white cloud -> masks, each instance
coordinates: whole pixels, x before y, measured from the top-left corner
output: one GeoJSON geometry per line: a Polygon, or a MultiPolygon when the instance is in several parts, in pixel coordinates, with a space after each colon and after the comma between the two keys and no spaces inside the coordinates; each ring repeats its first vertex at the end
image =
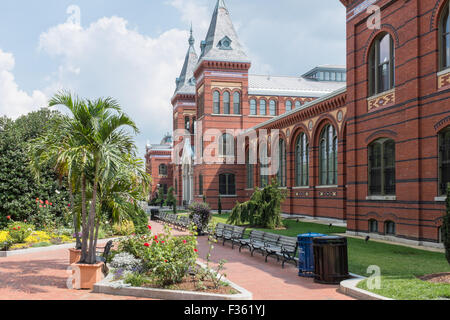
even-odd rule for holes
{"type": "Polygon", "coordinates": [[[83,97],[93,98],[111,96],[117,99],[121,104],[123,108],[137,123],[141,130],[141,134],[137,141],[142,152],[146,141],[159,142],[165,132],[170,131],[172,127],[172,108],[170,100],[175,89],[175,79],[179,75],[188,46],[188,30],[170,29],[154,39],[129,28],[126,20],[119,17],[101,18],[85,28],[77,24],[68,22],[51,28],[40,36],[39,49],[53,57],[58,61],[59,67],[49,79],[48,87],[44,91],[50,96],[60,89],[68,89],[83,97]]]}
{"type": "Polygon", "coordinates": [[[5,115],[14,119],[22,115],[47,105],[47,97],[43,92],[36,90],[30,95],[24,91],[20,89],[15,80],[13,72],[15,65],[15,60],[13,54],[4,52],[0,48],[0,115],[5,115]]]}

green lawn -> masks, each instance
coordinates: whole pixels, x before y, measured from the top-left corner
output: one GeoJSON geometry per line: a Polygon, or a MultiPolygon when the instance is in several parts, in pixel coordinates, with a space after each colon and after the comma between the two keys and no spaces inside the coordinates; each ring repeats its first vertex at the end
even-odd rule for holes
{"type": "MultiPolygon", "coordinates": [[[[415,277],[428,274],[450,272],[450,266],[447,262],[443,253],[432,252],[393,244],[389,244],[372,241],[366,242],[360,239],[348,238],[349,272],[365,276],[370,276],[367,272],[367,268],[372,265],[379,266],[381,271],[382,279],[380,290],[370,290],[376,293],[384,296],[396,299],[437,299],[446,297],[450,298],[450,285],[442,284],[434,284],[422,281],[415,277]]],[[[293,220],[283,220],[286,230],[263,230],[283,235],[290,236],[296,236],[303,233],[314,232],[328,234],[334,234],[345,233],[346,229],[341,227],[333,227],[330,229],[328,225],[324,225],[312,223],[300,222],[293,220]]],[[[225,223],[228,218],[229,214],[213,215],[213,221],[225,223]]],[[[360,283],[359,287],[367,290],[366,281],[360,283]]]]}

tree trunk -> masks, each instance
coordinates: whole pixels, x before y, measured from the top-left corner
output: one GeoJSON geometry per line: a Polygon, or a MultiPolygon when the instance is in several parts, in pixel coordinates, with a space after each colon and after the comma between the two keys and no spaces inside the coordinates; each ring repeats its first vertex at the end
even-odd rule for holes
{"type": "Polygon", "coordinates": [[[94,183],[93,188],[91,205],[89,215],[88,225],[89,233],[89,244],[88,259],[87,263],[90,264],[94,264],[95,262],[95,248],[93,247],[94,243],[94,233],[95,227],[96,209],[97,192],[98,184],[97,177],[98,173],[96,168],[96,173],[94,179],[94,183]]]}
{"type": "Polygon", "coordinates": [[[89,232],[86,221],[86,177],[84,173],[82,176],[82,201],[81,205],[82,209],[82,250],[81,257],[80,261],[86,264],[88,255],[87,254],[87,248],[88,250],[87,244],[89,232]]]}
{"type": "MultiPolygon", "coordinates": [[[[100,216],[97,217],[97,218],[95,234],[94,247],[95,248],[97,248],[98,236],[100,224],[100,216]]],[[[93,259],[97,260],[96,259],[96,250],[94,250],[94,254],[93,259]]]]}
{"type": "Polygon", "coordinates": [[[69,190],[69,196],[71,204],[71,208],[73,212],[73,219],[74,229],[76,240],[76,248],[77,250],[81,249],[82,246],[79,234],[79,230],[78,223],[79,225],[78,218],[78,214],[74,209],[74,203],[75,203],[73,194],[72,185],[70,179],[70,177],[68,182],[69,190]]]}

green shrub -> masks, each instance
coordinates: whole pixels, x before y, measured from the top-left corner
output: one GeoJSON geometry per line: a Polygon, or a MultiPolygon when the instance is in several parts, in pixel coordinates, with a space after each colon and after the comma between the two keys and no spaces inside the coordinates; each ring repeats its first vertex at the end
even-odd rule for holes
{"type": "Polygon", "coordinates": [[[137,210],[139,211],[136,211],[135,215],[131,216],[131,220],[133,221],[135,229],[135,233],[140,234],[146,234],[148,231],[148,226],[149,218],[145,211],[141,209],[137,210]]]}
{"type": "Polygon", "coordinates": [[[13,243],[25,243],[25,239],[30,236],[33,232],[34,230],[34,225],[23,222],[14,222],[8,225],[9,236],[13,243]]]}
{"type": "Polygon", "coordinates": [[[127,236],[132,234],[135,233],[135,229],[133,221],[125,220],[122,221],[113,225],[113,230],[115,235],[127,236]]]}
{"type": "Polygon", "coordinates": [[[147,278],[142,274],[135,272],[137,273],[128,273],[125,277],[124,281],[126,284],[130,284],[133,287],[141,287],[145,284],[149,282],[147,278]]]}
{"type": "Polygon", "coordinates": [[[203,232],[207,227],[212,217],[211,210],[208,204],[207,203],[199,202],[194,202],[189,206],[190,214],[190,218],[196,226],[199,234],[202,234],[203,232]]]}

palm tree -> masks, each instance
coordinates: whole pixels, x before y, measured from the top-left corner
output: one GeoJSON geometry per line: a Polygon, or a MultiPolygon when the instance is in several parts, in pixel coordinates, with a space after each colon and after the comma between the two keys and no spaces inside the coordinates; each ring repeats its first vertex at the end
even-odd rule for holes
{"type": "MultiPolygon", "coordinates": [[[[65,106],[71,115],[61,118],[59,134],[47,140],[45,144],[48,148],[49,158],[53,158],[61,172],[66,172],[69,177],[69,185],[80,184],[82,220],[81,263],[96,264],[95,248],[97,241],[100,222],[98,211],[101,204],[100,197],[106,194],[113,177],[118,177],[126,172],[130,173],[131,159],[136,159],[136,147],[131,135],[126,129],[130,129],[135,134],[139,132],[136,125],[121,109],[120,105],[112,98],[92,100],[84,100],[74,99],[70,93],[60,92],[53,97],[49,103],[50,107],[58,105],[65,106]],[[87,209],[88,202],[87,195],[88,188],[91,194],[89,211],[87,209]],[[49,143],[54,143],[50,147],[49,143]]],[[[144,179],[142,183],[146,184],[149,181],[144,179]]]]}

